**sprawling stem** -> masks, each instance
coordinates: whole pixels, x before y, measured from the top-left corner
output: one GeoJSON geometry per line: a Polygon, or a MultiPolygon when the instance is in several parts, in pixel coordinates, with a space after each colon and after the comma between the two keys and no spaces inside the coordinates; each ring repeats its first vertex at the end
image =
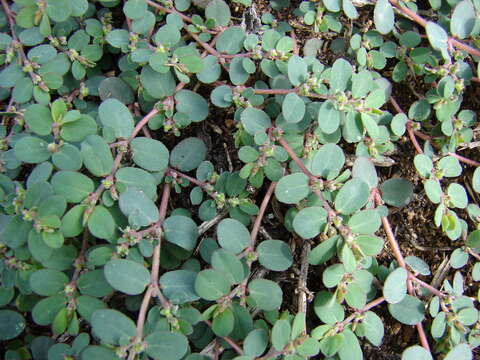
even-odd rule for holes
{"type": "MultiPolygon", "coordinates": [[[[417,23],[423,27],[426,27],[428,22],[418,14],[408,8],[401,5],[398,0],[388,0],[393,5],[403,14],[410,18],[417,23]]],[[[454,46],[459,49],[465,51],[471,55],[475,56],[480,57],[480,50],[474,48],[462,42],[451,37],[447,40],[454,46]]]]}

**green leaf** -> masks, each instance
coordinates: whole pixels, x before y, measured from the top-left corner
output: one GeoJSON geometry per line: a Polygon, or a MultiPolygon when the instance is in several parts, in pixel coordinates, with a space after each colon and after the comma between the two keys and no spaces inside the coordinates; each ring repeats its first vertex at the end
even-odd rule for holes
{"type": "Polygon", "coordinates": [[[134,127],[134,123],[133,118],[129,110],[123,103],[118,100],[114,98],[109,98],[101,103],[99,107],[98,112],[99,118],[103,125],[107,126],[112,128],[117,138],[121,138],[128,139],[132,133],[134,127]]]}
{"type": "Polygon", "coordinates": [[[473,355],[472,350],[471,350],[469,345],[465,343],[462,343],[457,345],[449,351],[444,360],[471,360],[473,359],[473,355]]]}
{"type": "Polygon", "coordinates": [[[411,267],[414,271],[422,275],[427,276],[431,274],[429,267],[427,263],[421,259],[415,256],[409,256],[405,258],[405,260],[406,264],[411,267]]]}
{"type": "Polygon", "coordinates": [[[230,21],[231,14],[229,6],[222,0],[211,0],[205,9],[205,14],[207,19],[215,19],[215,26],[227,26],[230,21]]]}
{"type": "Polygon", "coordinates": [[[220,34],[215,45],[219,52],[228,54],[232,55],[240,52],[243,47],[243,42],[245,38],[245,34],[241,27],[237,26],[233,26],[228,28],[220,34]]]}
{"type": "Polygon", "coordinates": [[[163,294],[174,304],[182,304],[198,300],[200,298],[195,291],[195,280],[197,276],[196,272],[185,270],[174,270],[176,271],[165,272],[160,278],[159,282],[162,288],[163,294]]]}
{"type": "Polygon", "coordinates": [[[384,327],[382,319],[372,311],[367,311],[364,315],[364,317],[360,325],[365,336],[371,344],[375,346],[379,346],[382,344],[382,340],[384,335],[384,327]]]}
{"type": "Polygon", "coordinates": [[[145,0],[129,0],[124,4],[123,9],[123,11],[127,17],[134,20],[142,18],[145,14],[148,8],[147,3],[145,0]]]}
{"type": "Polygon", "coordinates": [[[84,295],[101,298],[108,295],[114,291],[114,290],[105,279],[104,271],[100,269],[84,272],[77,280],[77,286],[80,292],[84,295]]]}
{"type": "Polygon", "coordinates": [[[449,185],[447,189],[447,193],[453,206],[457,208],[461,208],[463,209],[467,207],[468,203],[468,197],[465,189],[462,185],[455,183],[453,183],[449,185]]]}
{"type": "Polygon", "coordinates": [[[77,172],[65,171],[60,171],[55,173],[51,180],[54,192],[59,195],[62,195],[68,202],[73,203],[78,203],[85,199],[94,189],[94,184],[92,180],[88,177],[82,174],[77,172]]]}
{"type": "Polygon", "coordinates": [[[462,172],[462,168],[460,163],[458,159],[452,156],[447,156],[443,158],[437,163],[437,167],[443,171],[443,175],[446,177],[455,177],[459,176],[462,172]]]}
{"type": "Polygon", "coordinates": [[[176,110],[187,115],[191,122],[199,122],[203,120],[208,116],[209,110],[207,101],[200,95],[192,91],[188,90],[181,90],[175,94],[176,110]]]}
{"type": "Polygon", "coordinates": [[[161,99],[167,96],[171,96],[175,93],[175,89],[176,83],[171,71],[164,73],[160,73],[154,70],[149,66],[144,66],[141,73],[140,77],[140,81],[143,86],[147,92],[150,96],[156,99],[161,99]]]}
{"type": "Polygon", "coordinates": [[[320,127],[323,132],[327,134],[331,134],[335,132],[339,127],[342,116],[341,111],[337,110],[333,101],[329,100],[323,102],[318,113],[318,120],[320,127]]]}
{"type": "Polygon", "coordinates": [[[293,228],[298,235],[305,239],[309,239],[315,237],[320,234],[323,230],[326,223],[327,213],[322,207],[317,206],[313,206],[302,209],[298,212],[294,219],[292,224],[293,228]]]}
{"type": "Polygon", "coordinates": [[[171,360],[179,360],[184,357],[188,350],[188,340],[183,334],[175,332],[165,331],[156,331],[149,335],[145,339],[147,346],[146,351],[148,355],[154,359],[171,360]]]}
{"type": "Polygon", "coordinates": [[[240,253],[242,251],[249,245],[251,241],[250,237],[250,233],[246,227],[239,221],[231,218],[227,218],[222,220],[217,227],[217,235],[220,246],[227,250],[231,251],[236,254],[240,253]]]}
{"type": "Polygon", "coordinates": [[[252,107],[248,107],[248,108],[244,110],[241,114],[241,121],[245,129],[250,135],[254,135],[258,132],[265,132],[266,129],[272,126],[270,117],[263,111],[252,107]]]}
{"type": "Polygon", "coordinates": [[[408,273],[405,269],[400,267],[391,272],[388,276],[384,284],[383,290],[383,294],[387,302],[391,304],[395,304],[400,302],[404,299],[407,294],[407,283],[408,273]]]}
{"type": "Polygon", "coordinates": [[[14,311],[2,309],[0,312],[0,340],[5,341],[13,339],[21,334],[24,330],[26,326],[26,321],[24,317],[20,314],[14,311]]]}
{"type": "Polygon", "coordinates": [[[65,285],[69,282],[69,278],[62,272],[56,270],[50,269],[42,269],[34,272],[30,277],[30,285],[33,291],[38,294],[44,296],[50,296],[55,295],[64,290],[65,285]]]}
{"type": "Polygon", "coordinates": [[[79,170],[82,166],[82,159],[80,151],[77,147],[67,143],[65,143],[59,147],[58,151],[54,152],[52,156],[52,163],[58,168],[62,170],[69,170],[74,171],[79,170]]]}
{"type": "Polygon", "coordinates": [[[123,167],[118,170],[115,174],[117,184],[122,184],[128,187],[136,187],[144,192],[149,198],[153,200],[156,198],[157,192],[156,193],[157,186],[156,181],[152,174],[144,170],[139,168],[129,167],[123,167]]]}
{"type": "Polygon", "coordinates": [[[375,5],[374,14],[374,23],[376,28],[380,33],[385,35],[389,33],[393,29],[395,17],[392,5],[390,4],[388,0],[378,0],[375,5]]]}
{"type": "Polygon", "coordinates": [[[257,245],[257,251],[259,255],[259,261],[261,265],[270,270],[277,271],[285,271],[292,265],[293,261],[293,257],[290,248],[284,241],[276,240],[266,240],[257,245]]]}
{"type": "Polygon", "coordinates": [[[178,215],[174,215],[167,218],[163,223],[164,236],[167,241],[177,245],[188,251],[192,250],[195,248],[198,236],[199,236],[197,224],[190,218],[185,216],[178,215]]]}
{"type": "Polygon", "coordinates": [[[381,220],[379,212],[375,210],[369,209],[370,210],[365,210],[355,213],[349,220],[347,224],[350,228],[353,233],[362,234],[374,234],[378,230],[381,225],[381,220]]]}
{"type": "Polygon", "coordinates": [[[144,266],[132,260],[120,259],[113,259],[106,263],[104,270],[105,277],[108,283],[115,289],[130,295],[136,295],[140,294],[144,291],[150,280],[150,273],[144,266]]]}
{"type": "Polygon", "coordinates": [[[212,331],[218,336],[228,336],[233,331],[235,320],[234,314],[230,308],[226,308],[225,310],[215,316],[212,322],[212,331]]]}
{"type": "Polygon", "coordinates": [[[344,336],[344,340],[341,345],[339,349],[338,355],[341,360],[363,360],[363,354],[359,343],[357,338],[351,330],[347,329],[342,332],[344,336]]]}
{"type": "Polygon", "coordinates": [[[324,178],[331,179],[335,178],[339,174],[345,163],[345,157],[342,149],[338,145],[329,143],[322,146],[315,154],[312,159],[310,167],[313,175],[320,176],[324,178]]]}
{"type": "Polygon", "coordinates": [[[128,31],[121,29],[115,29],[111,31],[106,35],[105,39],[112,47],[119,48],[127,48],[129,44],[130,40],[129,39],[129,35],[128,31]]]}
{"type": "Polygon", "coordinates": [[[97,135],[89,135],[81,144],[81,153],[84,165],[90,172],[92,174],[99,177],[105,176],[111,172],[113,165],[113,158],[109,147],[106,141],[101,137],[97,135]]]}
{"type": "Polygon", "coordinates": [[[403,351],[402,356],[402,360],[433,360],[433,358],[429,351],[428,351],[424,348],[418,345],[414,345],[409,347],[403,351]]]}
{"type": "Polygon", "coordinates": [[[263,279],[255,279],[248,283],[249,298],[253,303],[254,305],[262,310],[269,311],[275,310],[280,308],[283,298],[283,294],[281,288],[274,282],[269,280],[263,279]]]}
{"type": "Polygon", "coordinates": [[[134,95],[132,89],[125,81],[120,78],[116,77],[108,77],[101,81],[98,87],[98,91],[100,99],[104,101],[108,99],[113,98],[118,100],[124,104],[130,104],[134,102],[134,95]]]}
{"type": "Polygon", "coordinates": [[[388,308],[391,315],[397,320],[403,324],[410,325],[415,325],[420,322],[424,320],[424,314],[425,310],[423,302],[416,298],[410,295],[406,295],[401,302],[393,304],[388,304],[388,308]]]}
{"type": "Polygon", "coordinates": [[[476,14],[475,9],[470,0],[464,0],[457,3],[453,11],[450,23],[450,30],[452,34],[461,39],[468,37],[474,29],[476,21],[476,14]]]}
{"type": "Polygon", "coordinates": [[[422,176],[427,178],[431,176],[431,173],[433,169],[433,163],[431,159],[427,156],[423,154],[419,154],[414,157],[414,164],[416,169],[420,174],[422,176]]]}
{"type": "Polygon", "coordinates": [[[447,45],[448,39],[448,35],[446,31],[439,25],[431,21],[427,21],[426,30],[427,36],[432,47],[433,48],[441,52],[444,59],[449,59],[448,44],[447,45]]]}
{"type": "Polygon", "coordinates": [[[268,332],[264,329],[253,329],[247,336],[244,341],[243,345],[243,349],[246,355],[254,357],[258,357],[262,355],[265,351],[268,344],[268,332]]]}
{"type": "Polygon", "coordinates": [[[133,157],[133,161],[139,166],[150,171],[161,171],[166,169],[168,165],[169,151],[162,142],[146,137],[137,137],[131,141],[131,146],[133,157]]]}
{"type": "Polygon", "coordinates": [[[198,295],[202,298],[206,300],[214,301],[225,295],[230,291],[231,283],[225,278],[224,278],[222,273],[212,269],[207,269],[199,272],[195,280],[195,290],[198,295]]]}
{"type": "Polygon", "coordinates": [[[325,291],[321,291],[316,294],[314,304],[314,309],[315,313],[320,319],[322,321],[327,324],[334,324],[339,321],[343,321],[344,317],[344,310],[343,306],[338,303],[334,295],[325,291]]]}
{"type": "Polygon", "coordinates": [[[377,173],[375,167],[370,159],[366,157],[360,156],[355,159],[352,170],[352,178],[358,178],[362,180],[369,185],[370,189],[376,188],[378,184],[378,178],[377,173]]]}
{"type": "Polygon", "coordinates": [[[128,317],[119,311],[111,309],[103,309],[93,312],[91,319],[92,331],[103,343],[117,345],[125,339],[129,339],[134,337],[136,333],[136,327],[134,322],[128,317]]]}
{"type": "Polygon", "coordinates": [[[272,344],[275,349],[281,352],[284,348],[290,341],[291,326],[289,321],[285,319],[281,319],[276,321],[273,327],[271,336],[272,340],[272,344]]]}
{"type": "Polygon", "coordinates": [[[357,178],[355,178],[348,181],[342,186],[335,199],[335,209],[342,214],[349,215],[353,213],[358,210],[366,204],[370,193],[368,185],[362,180],[357,178]]]}
{"type": "Polygon", "coordinates": [[[237,284],[241,282],[245,277],[244,265],[242,263],[235,255],[234,253],[223,249],[218,249],[212,254],[211,259],[211,264],[213,269],[223,274],[224,277],[232,284],[237,284]]]}
{"type": "Polygon", "coordinates": [[[472,186],[474,190],[478,193],[480,193],[480,167],[477,167],[474,172],[473,174],[472,181],[472,186]]]}
{"type": "Polygon", "coordinates": [[[315,265],[319,265],[324,263],[330,259],[335,253],[338,239],[338,236],[333,236],[316,246],[310,253],[308,259],[310,264],[315,265]]]}
{"type": "Polygon", "coordinates": [[[32,317],[35,323],[39,325],[45,326],[51,324],[59,310],[67,305],[67,300],[65,295],[58,295],[45,298],[36,303],[32,310],[32,317]]]}
{"type": "Polygon", "coordinates": [[[298,86],[306,81],[308,76],[307,68],[307,64],[305,62],[299,55],[294,55],[289,59],[287,68],[288,72],[288,78],[290,82],[293,86],[298,86]]]}
{"type": "Polygon", "coordinates": [[[50,134],[52,129],[53,119],[50,110],[46,106],[38,104],[33,104],[28,106],[24,114],[24,118],[30,130],[37,134],[41,136],[45,136],[50,134]]]}
{"type": "Polygon", "coordinates": [[[72,13],[72,8],[70,0],[47,0],[46,12],[50,18],[56,22],[63,22],[67,20],[72,13]]]}
{"type": "Polygon", "coordinates": [[[170,155],[170,162],[171,166],[180,170],[187,172],[195,169],[199,166],[201,162],[205,160],[207,149],[206,145],[202,140],[198,138],[191,137],[183,140],[174,147],[170,155]]]}
{"type": "Polygon", "coordinates": [[[275,195],[279,201],[288,204],[293,204],[297,203],[306,197],[310,194],[309,180],[308,176],[302,173],[295,173],[283,177],[279,180],[275,188],[275,195]]]}
{"type": "Polygon", "coordinates": [[[129,187],[126,191],[120,194],[119,201],[120,208],[124,215],[128,218],[130,225],[135,226],[147,226],[155,222],[159,219],[159,214],[158,209],[153,201],[142,191],[132,187],[129,187]]]}
{"type": "Polygon", "coordinates": [[[467,239],[467,243],[466,243],[468,247],[473,248],[480,249],[480,230],[475,230],[471,232],[470,232],[467,239]]]}
{"type": "Polygon", "coordinates": [[[65,237],[74,237],[80,235],[84,229],[83,226],[83,215],[88,206],[85,205],[76,205],[69,210],[64,216],[62,220],[61,230],[65,237]]]}
{"type": "Polygon", "coordinates": [[[15,143],[14,148],[14,153],[16,158],[21,161],[28,163],[39,163],[45,161],[49,159],[51,154],[48,149],[48,143],[40,138],[29,136],[25,136],[15,143]]]}
{"type": "Polygon", "coordinates": [[[88,135],[97,134],[97,124],[95,120],[91,117],[87,115],[81,115],[80,119],[75,121],[64,124],[61,128],[60,135],[63,140],[71,142],[79,142],[85,139],[88,135]]]}
{"type": "Polygon", "coordinates": [[[306,109],[305,102],[295,93],[290,93],[286,95],[282,104],[282,113],[286,121],[290,123],[296,123],[300,122],[303,118],[305,114],[306,109]]]}
{"type": "Polygon", "coordinates": [[[409,181],[405,179],[401,178],[392,178],[382,183],[379,188],[382,196],[382,200],[387,204],[393,206],[400,207],[408,204],[413,196],[413,184],[409,181]]]}
{"type": "Polygon", "coordinates": [[[346,90],[349,81],[351,77],[353,72],[351,64],[343,58],[338,58],[334,63],[331,70],[330,77],[330,89],[332,93],[334,93],[346,90]]]}
{"type": "Polygon", "coordinates": [[[431,180],[427,180],[424,184],[424,188],[426,193],[428,197],[432,202],[436,204],[440,203],[443,192],[441,187],[438,181],[430,179],[431,180]]]}
{"type": "Polygon", "coordinates": [[[98,238],[103,239],[110,239],[114,235],[116,227],[115,221],[109,210],[103,206],[99,205],[94,208],[94,209],[88,219],[88,228],[92,235],[98,238]]]}
{"type": "Polygon", "coordinates": [[[107,360],[117,360],[118,358],[115,353],[115,352],[106,347],[102,346],[95,345],[88,346],[83,350],[81,352],[81,356],[80,360],[98,359],[107,360]]]}

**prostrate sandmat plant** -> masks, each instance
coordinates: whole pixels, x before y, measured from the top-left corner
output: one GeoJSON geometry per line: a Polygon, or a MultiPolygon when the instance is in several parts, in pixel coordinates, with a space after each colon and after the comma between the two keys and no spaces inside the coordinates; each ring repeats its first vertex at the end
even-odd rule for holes
{"type": "Polygon", "coordinates": [[[480,1],[432,0],[425,2],[386,0],[371,1],[331,0],[311,1],[135,0],[0,0],[0,96],[2,103],[0,174],[0,337],[4,359],[64,360],[153,359],[169,360],[238,359],[362,359],[365,348],[381,347],[394,322],[419,334],[403,348],[402,360],[472,360],[480,341],[477,286],[480,279],[480,232],[478,137],[478,100],[480,45],[480,1]],[[451,243],[448,265],[432,270],[428,253],[406,256],[391,224],[391,211],[401,211],[413,197],[426,197],[433,205],[430,222],[437,227],[436,240],[451,243]],[[393,165],[400,150],[409,152],[408,165],[417,172],[417,185],[380,167],[393,165]]]}

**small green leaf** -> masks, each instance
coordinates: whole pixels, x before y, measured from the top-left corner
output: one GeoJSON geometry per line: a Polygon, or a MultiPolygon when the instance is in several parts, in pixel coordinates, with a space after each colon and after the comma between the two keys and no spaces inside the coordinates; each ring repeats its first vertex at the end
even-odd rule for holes
{"type": "Polygon", "coordinates": [[[250,356],[257,357],[261,356],[265,351],[268,344],[268,332],[264,329],[253,329],[247,336],[244,341],[243,345],[243,349],[246,355],[250,356]]]}
{"type": "Polygon", "coordinates": [[[109,98],[101,103],[98,110],[99,118],[103,125],[107,126],[112,128],[117,138],[121,138],[128,139],[132,133],[134,127],[134,123],[133,118],[129,110],[123,103],[118,100],[114,98],[109,98]]]}
{"type": "Polygon", "coordinates": [[[241,282],[245,277],[244,265],[242,263],[235,255],[234,253],[223,249],[219,249],[212,253],[211,260],[212,268],[217,271],[223,274],[224,277],[232,284],[237,284],[241,282]]]}
{"type": "Polygon", "coordinates": [[[255,279],[248,283],[249,298],[253,303],[257,307],[263,310],[268,311],[276,310],[280,308],[283,298],[283,294],[281,288],[274,282],[269,280],[263,279],[255,279]]]}
{"type": "Polygon", "coordinates": [[[215,26],[227,26],[230,21],[231,14],[229,6],[222,0],[213,0],[208,3],[205,9],[205,14],[208,19],[215,19],[215,26]]]}
{"type": "Polygon", "coordinates": [[[348,181],[342,186],[335,199],[335,209],[341,213],[347,215],[351,214],[358,210],[366,204],[370,193],[368,185],[362,180],[358,178],[355,178],[348,181]]]}
{"type": "Polygon", "coordinates": [[[424,314],[425,310],[423,302],[415,297],[408,295],[406,295],[403,300],[397,303],[388,305],[389,312],[395,319],[404,324],[409,325],[415,325],[420,322],[424,319],[424,314]]]}
{"type": "Polygon", "coordinates": [[[160,278],[159,282],[162,288],[164,295],[174,304],[182,304],[198,300],[199,297],[195,291],[195,280],[197,275],[194,271],[180,270],[174,270],[176,271],[165,272],[160,278]]]}
{"type": "Polygon", "coordinates": [[[33,291],[38,294],[44,296],[50,296],[55,295],[64,290],[65,285],[69,282],[69,278],[62,272],[56,270],[50,269],[42,269],[34,272],[30,277],[30,285],[33,291]]]}
{"type": "Polygon", "coordinates": [[[153,201],[142,191],[132,187],[129,187],[126,191],[120,194],[119,201],[120,208],[124,215],[128,217],[129,223],[133,226],[147,226],[155,222],[159,219],[159,214],[158,209],[153,201]]]}
{"type": "Polygon", "coordinates": [[[307,65],[303,59],[299,55],[294,55],[289,59],[287,68],[288,70],[288,78],[290,82],[293,86],[298,86],[306,81],[308,74],[307,69],[307,65]]]}
{"type": "Polygon", "coordinates": [[[259,261],[261,265],[270,270],[277,271],[285,271],[292,265],[293,261],[293,257],[291,253],[290,248],[285,242],[278,240],[265,240],[258,245],[257,249],[259,256],[259,261]]]}
{"type": "Polygon", "coordinates": [[[131,295],[137,295],[142,293],[150,280],[150,273],[144,266],[132,260],[120,259],[112,259],[105,265],[104,270],[105,278],[112,287],[124,293],[131,295]]]}
{"type": "Polygon", "coordinates": [[[302,173],[295,173],[283,177],[279,180],[275,188],[275,194],[278,200],[284,203],[289,204],[294,204],[305,198],[310,192],[309,184],[309,180],[308,176],[302,173]]]}
{"type": "Polygon", "coordinates": [[[353,72],[351,64],[346,60],[342,58],[338,58],[332,66],[330,77],[330,88],[333,94],[334,93],[346,90],[349,81],[351,77],[353,72]]]}
{"type": "Polygon", "coordinates": [[[228,336],[233,331],[235,320],[234,314],[230,308],[226,308],[225,310],[215,316],[212,322],[212,331],[218,336],[228,336]]]}
{"type": "Polygon", "coordinates": [[[314,237],[320,234],[323,230],[327,221],[327,213],[322,207],[316,206],[307,207],[299,211],[295,217],[292,224],[293,228],[298,235],[305,239],[309,239],[314,237]]]}
{"type": "Polygon", "coordinates": [[[327,324],[334,324],[339,321],[343,321],[344,317],[344,310],[343,306],[338,303],[334,295],[325,291],[321,291],[316,294],[314,304],[314,310],[316,314],[320,319],[322,321],[327,324]]]}
{"type": "Polygon", "coordinates": [[[67,171],[60,171],[55,173],[51,180],[51,183],[56,194],[61,195],[70,203],[78,203],[85,199],[94,189],[94,184],[92,180],[88,177],[82,174],[77,172],[67,171]]]}
{"type": "Polygon", "coordinates": [[[147,10],[147,2],[144,0],[129,0],[124,4],[123,8],[123,11],[127,17],[134,20],[142,18],[145,14],[147,10]]]}
{"type": "Polygon", "coordinates": [[[208,116],[209,110],[207,101],[200,95],[192,91],[186,90],[181,90],[175,94],[176,110],[187,115],[191,122],[199,122],[203,120],[208,116]]]}
{"type": "Polygon", "coordinates": [[[169,151],[162,142],[146,137],[137,137],[131,141],[131,146],[133,157],[133,161],[139,166],[149,171],[161,171],[166,169],[168,165],[169,151]]]}
{"type": "Polygon", "coordinates": [[[405,179],[399,178],[392,178],[382,183],[379,188],[381,192],[382,198],[386,204],[393,206],[400,207],[408,204],[413,196],[413,184],[409,181],[405,179]]]}
{"type": "Polygon", "coordinates": [[[72,13],[72,8],[70,0],[47,0],[46,11],[50,19],[51,19],[58,23],[66,21],[72,13]]]}
{"type": "Polygon", "coordinates": [[[214,301],[227,294],[230,290],[232,284],[224,277],[222,273],[212,269],[207,269],[199,272],[195,280],[195,290],[198,295],[202,298],[206,300],[214,301]]]}
{"type": "Polygon", "coordinates": [[[170,155],[170,162],[171,166],[183,171],[187,172],[195,169],[199,166],[201,162],[205,160],[207,148],[204,142],[198,138],[191,137],[183,140],[174,147],[170,155]]]}
{"type": "Polygon", "coordinates": [[[392,5],[390,4],[388,0],[378,0],[375,5],[374,14],[374,21],[376,29],[382,34],[386,35],[393,29],[395,17],[392,5]]]}
{"type": "Polygon", "coordinates": [[[464,0],[457,3],[452,14],[450,25],[450,30],[452,34],[461,39],[468,37],[471,33],[475,26],[476,18],[476,14],[474,6],[470,0],[464,0]]]}
{"type": "Polygon", "coordinates": [[[175,215],[169,217],[163,222],[163,226],[165,239],[169,242],[177,245],[188,251],[192,250],[195,248],[198,236],[199,236],[197,224],[190,218],[185,216],[175,215]]]}
{"type": "Polygon", "coordinates": [[[113,158],[109,147],[106,141],[101,137],[97,135],[90,135],[82,142],[81,147],[81,153],[84,165],[90,172],[92,174],[99,177],[105,176],[111,172],[113,165],[113,158]]]}
{"type": "Polygon", "coordinates": [[[403,351],[402,356],[402,360],[433,360],[433,358],[430,352],[424,348],[418,345],[414,345],[414,346],[409,347],[403,351]]]}
{"type": "Polygon", "coordinates": [[[188,339],[181,333],[166,331],[157,331],[152,333],[145,338],[147,344],[146,353],[154,359],[171,360],[179,360],[184,357],[188,350],[188,339]]]}
{"type": "Polygon", "coordinates": [[[108,344],[117,345],[124,339],[129,339],[134,337],[136,333],[136,327],[134,322],[129,317],[118,311],[111,309],[102,309],[96,311],[92,314],[91,321],[92,329],[93,333],[105,343],[108,344]]]}
{"type": "Polygon", "coordinates": [[[403,300],[407,294],[407,283],[408,273],[405,269],[400,267],[396,269],[388,275],[383,288],[383,294],[387,302],[391,304],[396,304],[403,300]]]}
{"type": "Polygon", "coordinates": [[[340,172],[344,165],[345,161],[345,156],[342,149],[338,145],[334,144],[325,144],[316,152],[312,159],[311,165],[311,170],[313,175],[320,176],[327,179],[332,179],[336,177],[340,172]]]}
{"type": "Polygon", "coordinates": [[[39,163],[45,161],[49,159],[51,155],[50,151],[48,149],[48,143],[40,138],[30,136],[26,136],[21,139],[15,143],[14,150],[15,155],[18,160],[28,163],[39,163]]]}
{"type": "Polygon", "coordinates": [[[286,121],[290,123],[297,123],[302,120],[305,114],[306,108],[304,101],[295,93],[290,93],[286,95],[282,104],[282,113],[286,121]]]}
{"type": "Polygon", "coordinates": [[[469,345],[465,343],[462,343],[457,345],[449,351],[444,360],[471,360],[473,359],[473,355],[472,350],[471,350],[469,345]]]}
{"type": "Polygon", "coordinates": [[[49,135],[52,129],[53,119],[50,110],[46,106],[38,104],[33,104],[28,106],[24,114],[24,118],[30,130],[41,136],[49,135]]]}
{"type": "Polygon", "coordinates": [[[288,320],[284,319],[281,319],[276,321],[273,327],[271,336],[272,340],[272,344],[275,349],[281,352],[284,348],[290,341],[291,326],[288,320]]]}
{"type": "Polygon", "coordinates": [[[252,107],[248,107],[248,108],[244,110],[241,114],[241,121],[245,129],[250,135],[254,135],[258,132],[263,132],[272,125],[270,117],[263,111],[252,107]]]}
{"type": "Polygon", "coordinates": [[[109,210],[103,206],[99,205],[94,208],[94,209],[88,219],[88,228],[92,235],[98,238],[103,239],[110,239],[114,235],[116,227],[115,221],[109,210]]]}
{"type": "Polygon", "coordinates": [[[0,340],[5,341],[13,339],[20,335],[24,330],[26,326],[26,321],[24,317],[20,314],[14,311],[2,309],[0,312],[0,340]]]}
{"type": "Polygon", "coordinates": [[[244,250],[251,242],[250,233],[246,227],[239,221],[231,218],[228,218],[223,220],[218,224],[217,229],[217,235],[219,244],[225,249],[237,254],[244,250]]]}
{"type": "Polygon", "coordinates": [[[427,21],[426,30],[427,36],[433,48],[441,52],[444,59],[449,59],[448,44],[447,45],[448,39],[448,35],[446,31],[439,25],[431,21],[427,21]]]}

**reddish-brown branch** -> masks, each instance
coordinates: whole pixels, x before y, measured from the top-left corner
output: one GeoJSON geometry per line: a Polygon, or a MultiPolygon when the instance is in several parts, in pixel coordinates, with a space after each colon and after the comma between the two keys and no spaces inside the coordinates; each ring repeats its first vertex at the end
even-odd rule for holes
{"type": "Polygon", "coordinates": [[[276,182],[272,182],[269,187],[264,197],[260,207],[259,212],[256,218],[252,229],[251,236],[251,244],[250,246],[252,250],[254,249],[261,222],[264,215],[267,207],[270,202],[270,200],[276,185],[276,182]]]}
{"type": "MultiPolygon", "coordinates": [[[[418,154],[423,154],[423,151],[415,136],[415,133],[412,126],[412,123],[413,122],[409,121],[406,123],[406,127],[409,138],[414,146],[418,154]]],[[[390,96],[390,101],[392,105],[399,114],[404,114],[404,113],[400,106],[393,96],[390,96]]]]}
{"type": "MultiPolygon", "coordinates": [[[[408,8],[403,6],[396,0],[389,0],[389,2],[397,8],[400,12],[409,17],[414,21],[420,25],[425,28],[427,25],[427,21],[417,14],[408,8]]],[[[470,54],[474,56],[480,57],[480,50],[474,48],[462,42],[451,37],[447,41],[457,48],[465,51],[470,54]]]]}
{"type": "Polygon", "coordinates": [[[441,298],[445,297],[445,294],[441,291],[435,288],[431,285],[419,279],[415,276],[413,274],[409,273],[409,279],[412,280],[418,284],[422,287],[426,289],[433,294],[441,298]]]}
{"type": "Polygon", "coordinates": [[[467,158],[452,152],[449,152],[448,155],[449,155],[456,158],[460,161],[466,164],[471,165],[476,167],[480,166],[480,162],[467,158]]]}
{"type": "MultiPolygon", "coordinates": [[[[226,336],[222,336],[222,339],[230,345],[239,355],[243,356],[244,354],[244,353],[240,346],[233,340],[230,337],[226,336]]],[[[210,321],[206,320],[203,321],[210,327],[212,327],[212,323],[210,321]]]]}
{"type": "Polygon", "coordinates": [[[383,296],[376,299],[365,305],[362,309],[357,311],[351,315],[341,322],[336,325],[341,328],[342,328],[353,321],[355,319],[358,314],[362,314],[381,304],[386,300],[383,296]]]}
{"type": "Polygon", "coordinates": [[[292,159],[297,165],[304,174],[308,176],[311,180],[316,180],[314,181],[320,180],[312,174],[305,166],[301,160],[298,157],[290,146],[281,136],[276,139],[280,144],[287,152],[292,159]]]}

